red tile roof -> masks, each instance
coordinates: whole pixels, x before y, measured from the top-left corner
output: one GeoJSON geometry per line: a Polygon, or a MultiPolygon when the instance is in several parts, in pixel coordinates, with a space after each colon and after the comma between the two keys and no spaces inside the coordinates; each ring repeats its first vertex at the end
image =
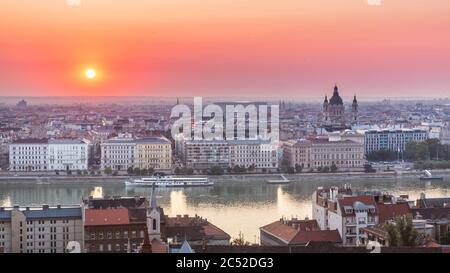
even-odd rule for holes
{"type": "Polygon", "coordinates": [[[120,208],[116,209],[89,209],[85,210],[85,226],[91,226],[112,225],[125,225],[130,223],[128,209],[124,208],[120,208]]]}
{"type": "Polygon", "coordinates": [[[290,241],[290,244],[306,244],[310,242],[322,242],[341,243],[342,241],[339,232],[336,230],[318,230],[316,231],[311,231],[301,232],[303,231],[298,232],[296,236],[290,241]]]}
{"type": "Polygon", "coordinates": [[[280,221],[277,221],[262,227],[260,229],[288,243],[297,235],[298,231],[292,227],[284,224],[284,223],[280,221]]]}
{"type": "Polygon", "coordinates": [[[282,221],[280,220],[267,225],[260,228],[262,231],[268,233],[273,236],[283,241],[287,244],[291,245],[302,244],[306,244],[310,242],[330,242],[337,243],[341,242],[340,236],[337,230],[320,230],[316,220],[298,220],[282,221]]]}
{"type": "Polygon", "coordinates": [[[411,213],[409,206],[407,203],[398,203],[396,204],[378,204],[379,219],[379,223],[384,223],[389,220],[393,219],[398,216],[407,215],[405,214],[411,213]]]}
{"type": "Polygon", "coordinates": [[[344,206],[353,206],[355,202],[360,202],[364,204],[365,205],[371,205],[375,207],[376,210],[377,205],[375,201],[374,196],[370,195],[359,195],[357,196],[347,196],[341,199],[338,199],[339,206],[341,210],[342,215],[347,215],[344,210],[344,206]]]}

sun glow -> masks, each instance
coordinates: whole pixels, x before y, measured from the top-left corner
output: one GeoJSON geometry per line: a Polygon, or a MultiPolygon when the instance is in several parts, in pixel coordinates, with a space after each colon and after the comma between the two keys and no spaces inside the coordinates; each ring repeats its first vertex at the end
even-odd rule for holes
{"type": "Polygon", "coordinates": [[[95,78],[97,74],[95,70],[91,68],[87,69],[85,72],[85,76],[89,79],[93,79],[95,78]]]}

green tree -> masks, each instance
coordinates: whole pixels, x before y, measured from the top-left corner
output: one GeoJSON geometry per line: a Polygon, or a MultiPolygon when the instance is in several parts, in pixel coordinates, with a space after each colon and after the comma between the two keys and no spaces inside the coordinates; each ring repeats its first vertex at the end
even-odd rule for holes
{"type": "Polygon", "coordinates": [[[250,242],[246,241],[245,240],[243,233],[239,232],[239,233],[238,237],[233,239],[231,243],[231,245],[238,246],[249,246],[250,244],[250,242]]]}
{"type": "Polygon", "coordinates": [[[338,169],[336,165],[333,163],[330,168],[330,171],[334,173],[338,171],[336,170],[338,169]]]}
{"type": "Polygon", "coordinates": [[[221,167],[217,165],[218,166],[212,166],[209,171],[210,174],[213,175],[221,175],[225,172],[224,171],[221,167]]]}
{"type": "Polygon", "coordinates": [[[414,228],[412,222],[412,215],[404,215],[396,218],[394,222],[390,224],[388,224],[387,228],[389,236],[389,241],[391,246],[407,246],[409,247],[417,245],[417,239],[418,233],[414,228]]]}
{"type": "Polygon", "coordinates": [[[112,169],[109,167],[108,167],[104,169],[104,173],[107,175],[111,175],[112,173],[112,169]]]}
{"type": "Polygon", "coordinates": [[[295,164],[295,172],[297,173],[301,173],[303,168],[301,165],[297,164],[295,164]]]}

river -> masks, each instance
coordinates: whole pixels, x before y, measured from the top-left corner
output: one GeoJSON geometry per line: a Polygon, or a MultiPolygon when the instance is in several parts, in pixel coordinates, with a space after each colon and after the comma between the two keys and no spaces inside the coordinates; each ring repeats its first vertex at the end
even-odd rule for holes
{"type": "MultiPolygon", "coordinates": [[[[158,204],[163,207],[165,213],[172,216],[187,214],[192,215],[197,214],[206,218],[215,225],[223,229],[233,237],[237,237],[240,231],[249,242],[259,242],[259,228],[280,218],[293,216],[298,218],[311,217],[311,195],[318,186],[342,185],[349,182],[355,190],[379,189],[396,195],[403,194],[409,194],[411,200],[417,200],[422,192],[428,197],[437,197],[450,196],[450,176],[446,176],[443,181],[424,182],[415,177],[399,177],[365,178],[349,177],[321,178],[311,177],[298,179],[287,185],[268,185],[262,177],[249,178],[237,177],[233,179],[222,180],[216,177],[214,186],[205,188],[189,188],[181,189],[157,188],[156,192],[158,204]]],[[[6,181],[0,181],[0,206],[24,205],[59,204],[79,204],[82,197],[95,196],[150,196],[152,188],[132,187],[126,187],[123,182],[101,180],[95,181],[81,182],[75,179],[62,182],[50,181],[49,183],[6,181]]]]}

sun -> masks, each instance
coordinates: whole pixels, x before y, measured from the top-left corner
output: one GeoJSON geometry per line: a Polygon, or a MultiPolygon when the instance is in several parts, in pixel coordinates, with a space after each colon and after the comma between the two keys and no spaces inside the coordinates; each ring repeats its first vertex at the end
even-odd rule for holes
{"type": "Polygon", "coordinates": [[[93,79],[95,78],[97,74],[95,70],[91,68],[87,69],[85,72],[85,76],[89,79],[93,79]]]}

